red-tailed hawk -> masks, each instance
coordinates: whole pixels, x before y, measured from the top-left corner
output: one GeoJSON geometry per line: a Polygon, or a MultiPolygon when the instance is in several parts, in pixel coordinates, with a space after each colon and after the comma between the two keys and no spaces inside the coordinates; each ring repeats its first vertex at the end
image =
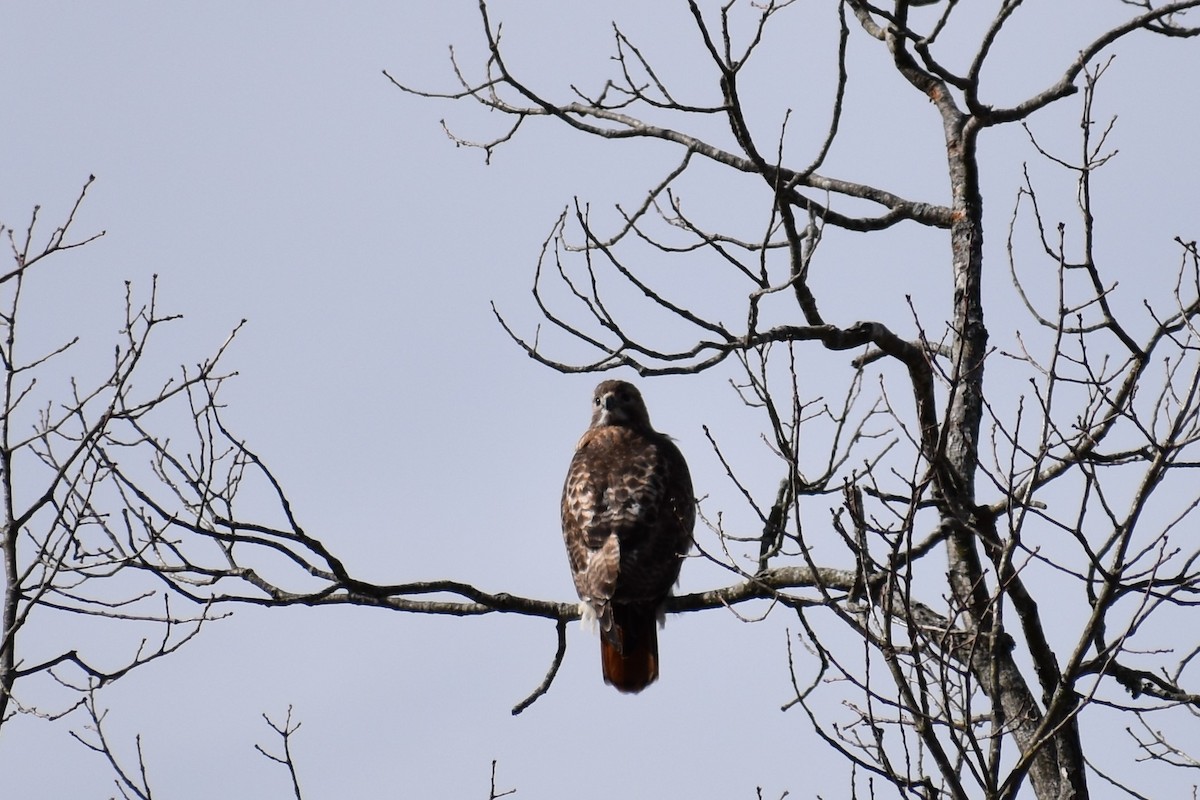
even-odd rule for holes
{"type": "Polygon", "coordinates": [[[591,424],[578,443],[564,485],[561,510],[563,532],[583,618],[599,622],[603,676],[606,682],[623,692],[638,692],[658,678],[657,625],[661,617],[663,604],[677,580],[683,559],[691,546],[696,507],[687,463],[669,437],[653,430],[640,392],[630,383],[612,380],[599,383],[594,392],[591,424]]]}

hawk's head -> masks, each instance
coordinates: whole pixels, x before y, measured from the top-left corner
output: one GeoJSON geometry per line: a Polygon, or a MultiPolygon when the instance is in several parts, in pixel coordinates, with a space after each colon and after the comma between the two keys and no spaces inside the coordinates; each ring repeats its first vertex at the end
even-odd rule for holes
{"type": "Polygon", "coordinates": [[[650,430],[648,414],[642,398],[636,387],[627,382],[616,380],[609,380],[598,384],[593,395],[593,413],[590,426],[595,427],[614,425],[623,426],[645,430],[650,430]]]}

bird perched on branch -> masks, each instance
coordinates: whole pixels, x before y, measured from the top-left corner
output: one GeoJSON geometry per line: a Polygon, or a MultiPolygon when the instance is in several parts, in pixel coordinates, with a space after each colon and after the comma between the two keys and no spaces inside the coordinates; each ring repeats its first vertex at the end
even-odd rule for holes
{"type": "Polygon", "coordinates": [[[577,445],[564,486],[561,507],[563,533],[584,622],[595,620],[599,627],[604,680],[623,692],[639,692],[658,678],[657,630],[665,601],[678,578],[683,559],[691,545],[696,506],[689,471],[684,458],[670,438],[652,429],[644,402],[637,388],[624,381],[609,380],[598,384],[593,395],[591,424],[577,445]]]}

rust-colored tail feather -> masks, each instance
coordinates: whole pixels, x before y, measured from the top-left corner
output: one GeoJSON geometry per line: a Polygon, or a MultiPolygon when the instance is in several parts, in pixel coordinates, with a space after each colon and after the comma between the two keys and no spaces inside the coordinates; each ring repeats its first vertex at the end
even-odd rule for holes
{"type": "Polygon", "coordinates": [[[654,608],[618,605],[614,604],[611,608],[613,620],[613,628],[600,636],[603,675],[605,682],[626,693],[639,692],[658,678],[657,614],[654,608]]]}

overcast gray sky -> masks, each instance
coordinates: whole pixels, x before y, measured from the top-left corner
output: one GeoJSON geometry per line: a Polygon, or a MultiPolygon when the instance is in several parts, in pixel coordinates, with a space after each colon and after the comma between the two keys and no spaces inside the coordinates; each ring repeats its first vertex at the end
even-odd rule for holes
{"type": "MultiPolygon", "coordinates": [[[[570,451],[586,423],[593,376],[562,376],[535,364],[505,338],[488,308],[492,300],[530,334],[539,322],[528,292],[540,243],[575,194],[599,207],[639,202],[643,188],[675,164],[666,147],[591,142],[553,124],[532,125],[485,165],[481,152],[455,148],[438,123],[443,118],[466,138],[489,139],[505,123],[474,108],[417,100],[392,87],[381,70],[421,87],[453,89],[447,45],[475,75],[484,61],[475,2],[437,3],[7,3],[0,15],[0,222],[21,229],[37,203],[47,224],[59,223],[90,173],[98,177],[77,221],[79,233],[107,230],[103,239],[59,260],[32,284],[35,335],[49,342],[79,333],[89,338],[79,358],[106,358],[122,318],[125,279],[145,296],[156,273],[162,310],[184,314],[154,357],[162,373],[210,354],[242,317],[249,320],[229,358],[241,374],[228,390],[228,420],[277,471],[302,522],[365,578],[388,583],[449,576],[492,590],[565,600],[574,598],[558,529],[557,500],[570,451]]],[[[783,613],[751,626],[723,612],[672,619],[662,636],[663,678],[653,689],[629,699],[601,684],[594,640],[572,626],[567,661],[549,694],[518,718],[509,710],[541,680],[556,644],[551,623],[514,618],[444,619],[348,608],[331,610],[239,610],[172,657],[145,668],[101,694],[113,736],[128,757],[140,733],[156,796],[175,798],[287,796],[286,774],[253,752],[255,742],[275,747],[260,714],[281,716],[290,703],[303,726],[293,743],[307,797],[486,798],[491,760],[498,759],[498,784],[520,798],[607,797],[638,781],[637,797],[779,797],[841,796],[845,782],[799,712],[780,713],[790,694],[783,613]]],[[[1195,98],[1163,95],[1161,75],[1197,73],[1196,45],[1142,38],[1124,42],[1103,95],[1105,114],[1121,113],[1106,210],[1131,237],[1109,241],[1115,258],[1166,257],[1172,234],[1195,236],[1195,98]]],[[[575,79],[594,85],[607,67],[613,18],[709,100],[713,93],[684,4],[542,2],[496,3],[516,66],[562,97],[575,79]]],[[[934,112],[922,98],[890,76],[856,96],[836,168],[939,203],[946,197],[934,112]]],[[[720,370],[710,376],[642,382],[655,425],[679,439],[709,509],[744,515],[702,435],[705,422],[734,440],[748,421],[720,370]]],[[[1092,31],[1128,11],[1120,2],[1029,2],[985,84],[1009,102],[1049,83],[1092,31]]],[[[68,738],[69,724],[19,718],[7,726],[0,756],[6,798],[107,797],[110,777],[102,761],[68,738]]],[[[802,2],[780,18],[776,59],[755,75],[764,123],[807,103],[822,121],[832,72],[830,15],[802,2]]],[[[857,292],[911,293],[931,318],[943,320],[945,243],[925,231],[901,231],[861,243],[837,237],[852,286],[856,259],[893,259],[895,269],[857,292]]],[[[1001,246],[1022,160],[1035,157],[1019,134],[988,141],[991,246],[1001,246]]],[[[1037,119],[1048,139],[1064,141],[1077,130],[1077,104],[1037,119]]],[[[752,435],[736,455],[756,480],[778,480],[752,435]]],[[[682,590],[718,585],[721,574],[689,563],[682,590]]],[[[855,31],[854,62],[867,70],[884,57],[855,31]]],[[[902,324],[908,308],[898,304],[881,313],[902,324]]],[[[113,636],[113,660],[127,653],[130,641],[113,636]]]]}

